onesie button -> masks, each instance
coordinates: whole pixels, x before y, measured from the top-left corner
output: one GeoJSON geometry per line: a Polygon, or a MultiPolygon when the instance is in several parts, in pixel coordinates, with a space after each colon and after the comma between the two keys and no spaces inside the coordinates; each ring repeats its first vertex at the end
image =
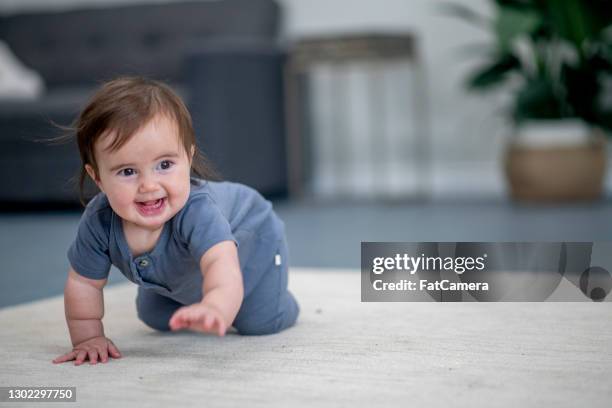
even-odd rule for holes
{"type": "Polygon", "coordinates": [[[149,261],[146,259],[141,259],[138,263],[139,266],[143,268],[147,267],[149,265],[149,261]]]}

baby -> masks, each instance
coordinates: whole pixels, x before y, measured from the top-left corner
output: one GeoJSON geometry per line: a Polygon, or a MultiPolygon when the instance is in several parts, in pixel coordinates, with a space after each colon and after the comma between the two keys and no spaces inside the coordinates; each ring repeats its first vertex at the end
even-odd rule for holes
{"type": "Polygon", "coordinates": [[[250,187],[234,183],[210,181],[211,172],[197,148],[190,115],[181,99],[167,86],[160,82],[134,77],[111,80],[101,87],[78,117],[75,128],[82,164],[80,179],[81,199],[85,179],[88,175],[101,190],[87,205],[80,221],[76,238],[68,250],[70,267],[64,293],[66,318],[73,347],[71,351],[52,360],[57,363],[75,360],[75,366],[87,360],[92,364],[121,356],[119,350],[105,335],[102,322],[104,312],[103,293],[111,264],[116,266],[127,278],[139,286],[136,301],[137,315],[149,327],[161,331],[186,329],[223,336],[231,325],[243,336],[276,333],[293,325],[299,313],[299,306],[288,289],[288,253],[283,223],[275,214],[270,203],[250,187]]]}

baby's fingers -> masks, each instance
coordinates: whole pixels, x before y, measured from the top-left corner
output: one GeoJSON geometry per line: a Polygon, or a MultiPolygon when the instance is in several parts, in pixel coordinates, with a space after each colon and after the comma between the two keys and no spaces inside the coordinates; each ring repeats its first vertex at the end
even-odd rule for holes
{"type": "Polygon", "coordinates": [[[87,351],[83,350],[80,350],[76,351],[76,359],[74,365],[76,365],[77,366],[82,364],[87,356],[87,351]]]}
{"type": "Polygon", "coordinates": [[[90,364],[96,364],[98,359],[98,352],[96,349],[92,349],[87,352],[90,364]]]}
{"type": "Polygon", "coordinates": [[[202,317],[202,311],[197,308],[191,307],[185,309],[183,314],[181,316],[187,325],[200,321],[202,317]]]}
{"type": "Polygon", "coordinates": [[[217,329],[216,332],[219,336],[223,336],[225,333],[226,329],[224,321],[224,319],[219,316],[216,316],[215,320],[217,329]]]}
{"type": "Polygon", "coordinates": [[[99,358],[100,362],[105,363],[108,361],[108,353],[109,355],[107,348],[103,347],[100,347],[98,350],[99,358]]]}
{"type": "Polygon", "coordinates": [[[183,328],[187,326],[187,324],[184,318],[184,314],[180,308],[178,311],[174,313],[174,314],[169,321],[169,325],[172,330],[177,330],[183,328]]]}
{"type": "Polygon", "coordinates": [[[75,352],[77,351],[72,351],[58,357],[51,361],[55,364],[61,363],[75,359],[77,353],[75,352]]]}
{"type": "Polygon", "coordinates": [[[226,329],[225,322],[221,319],[219,319],[218,322],[218,335],[220,336],[224,336],[226,329]]]}
{"type": "Polygon", "coordinates": [[[108,350],[110,355],[114,358],[121,358],[121,354],[116,346],[109,340],[108,345],[108,350]]]}
{"type": "Polygon", "coordinates": [[[204,321],[202,322],[204,330],[209,331],[212,329],[215,322],[215,317],[209,314],[205,314],[202,319],[204,321]]]}
{"type": "Polygon", "coordinates": [[[202,319],[202,327],[204,331],[218,334],[219,336],[223,336],[225,332],[225,325],[223,319],[219,316],[215,314],[206,314],[202,319]],[[216,326],[216,331],[215,329],[216,326]]]}

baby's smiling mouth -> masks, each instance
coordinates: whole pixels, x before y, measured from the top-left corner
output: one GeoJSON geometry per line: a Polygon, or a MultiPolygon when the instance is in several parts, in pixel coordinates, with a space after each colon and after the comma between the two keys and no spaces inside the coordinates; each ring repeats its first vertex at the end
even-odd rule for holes
{"type": "Polygon", "coordinates": [[[155,209],[161,207],[165,199],[165,196],[164,198],[160,198],[156,200],[144,201],[138,201],[136,202],[139,206],[147,208],[155,209]]]}

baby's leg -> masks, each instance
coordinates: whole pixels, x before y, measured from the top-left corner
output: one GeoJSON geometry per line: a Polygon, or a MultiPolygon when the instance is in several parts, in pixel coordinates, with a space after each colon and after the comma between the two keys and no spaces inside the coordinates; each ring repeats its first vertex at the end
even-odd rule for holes
{"type": "Polygon", "coordinates": [[[299,307],[293,295],[287,290],[288,278],[288,253],[285,239],[279,243],[280,265],[276,265],[274,259],[271,260],[270,269],[266,272],[252,292],[244,299],[240,309],[233,323],[238,332],[243,335],[260,335],[277,333],[295,324],[299,311],[299,307]]]}
{"type": "Polygon", "coordinates": [[[168,322],[175,311],[183,305],[171,299],[156,293],[150,290],[146,290],[139,286],[136,302],[138,316],[145,324],[154,329],[160,331],[169,331],[170,329],[168,322]]]}

